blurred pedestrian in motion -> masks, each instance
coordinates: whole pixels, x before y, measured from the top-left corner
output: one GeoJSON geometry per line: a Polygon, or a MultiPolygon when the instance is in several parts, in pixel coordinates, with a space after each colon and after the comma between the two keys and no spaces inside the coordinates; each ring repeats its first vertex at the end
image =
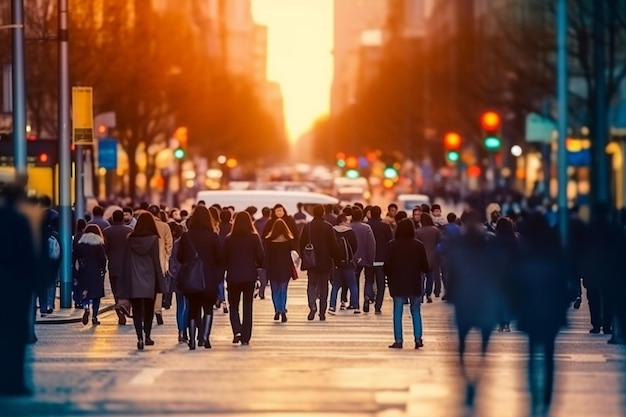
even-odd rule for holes
{"type": "Polygon", "coordinates": [[[125,247],[122,275],[118,281],[118,297],[131,300],[134,326],[138,340],[137,345],[137,350],[143,350],[145,345],[155,345],[151,337],[152,323],[154,316],[154,301],[157,293],[161,291],[166,285],[163,275],[159,255],[159,233],[153,216],[149,213],[142,213],[139,217],[133,233],[128,236],[125,247]]]}
{"type": "Polygon", "coordinates": [[[25,198],[23,187],[16,185],[0,184],[0,229],[2,233],[0,240],[0,281],[4,292],[8,295],[0,305],[0,326],[8,337],[4,338],[0,346],[0,396],[31,395],[25,379],[25,351],[30,331],[29,324],[33,318],[33,295],[36,290],[44,286],[40,269],[41,265],[35,254],[39,253],[33,237],[33,230],[26,216],[18,210],[18,206],[25,198]]]}
{"type": "MultiPolygon", "coordinates": [[[[494,244],[498,251],[501,263],[505,265],[513,265],[518,255],[519,247],[519,240],[516,232],[514,223],[508,218],[502,217],[498,219],[495,227],[496,233],[494,244]]],[[[503,332],[511,332],[510,323],[512,318],[511,307],[507,296],[510,292],[514,277],[512,268],[502,270],[503,275],[502,278],[503,297],[501,299],[501,313],[498,331],[503,332]]]]}
{"type": "Polygon", "coordinates": [[[466,405],[473,406],[476,388],[481,377],[489,342],[492,332],[499,322],[501,315],[501,303],[504,296],[501,282],[504,266],[501,259],[492,242],[490,243],[479,216],[473,212],[465,212],[461,218],[464,225],[462,235],[450,243],[446,256],[450,286],[448,295],[455,307],[455,316],[459,341],[459,356],[461,371],[466,383],[466,405]],[[467,336],[472,328],[478,329],[481,334],[481,354],[480,359],[473,370],[467,365],[465,356],[467,336]]]}
{"type": "Polygon", "coordinates": [[[180,247],[180,239],[185,231],[184,227],[182,225],[174,223],[169,223],[172,235],[174,241],[172,255],[170,258],[167,275],[170,282],[170,289],[176,294],[176,316],[178,332],[178,343],[189,342],[187,331],[189,314],[189,305],[188,300],[177,285],[177,277],[182,265],[178,260],[178,255],[180,247]]]}
{"type": "Polygon", "coordinates": [[[83,309],[83,304],[82,294],[79,289],[78,282],[78,276],[77,261],[76,256],[78,243],[83,234],[86,227],[88,223],[83,219],[78,219],[76,226],[76,230],[74,235],[72,245],[72,262],[73,284],[73,293],[74,309],[83,309]]]}
{"type": "Polygon", "coordinates": [[[424,274],[425,280],[425,294],[427,303],[432,303],[432,299],[433,291],[436,298],[440,297],[442,288],[441,279],[439,255],[437,253],[436,249],[441,237],[441,231],[436,227],[430,214],[422,213],[420,217],[421,228],[415,229],[415,237],[424,244],[428,258],[429,270],[424,274]]]}
{"type": "Polygon", "coordinates": [[[397,225],[395,239],[388,243],[384,267],[388,282],[390,293],[393,299],[393,313],[394,343],[388,348],[401,349],[403,345],[402,319],[405,299],[409,300],[414,332],[415,349],[423,348],[423,332],[420,308],[423,291],[422,274],[430,270],[426,250],[423,244],[415,238],[413,224],[410,219],[403,219],[397,225]]]}
{"type": "Polygon", "coordinates": [[[92,323],[94,326],[100,324],[98,317],[101,298],[105,296],[104,285],[104,280],[107,270],[107,259],[105,249],[105,245],[101,230],[96,224],[89,224],[85,229],[84,233],[80,239],[76,248],[76,255],[78,270],[78,287],[82,295],[84,312],[82,319],[82,324],[87,325],[89,321],[90,311],[90,304],[92,309],[92,323]]]}
{"type": "Polygon", "coordinates": [[[248,346],[251,338],[253,322],[253,301],[255,285],[258,273],[256,269],[262,266],[264,259],[264,253],[260,237],[257,233],[247,212],[240,212],[235,215],[232,231],[225,240],[223,251],[223,258],[226,268],[226,279],[228,286],[228,299],[230,307],[230,318],[232,330],[234,335],[233,342],[248,346]],[[243,297],[243,321],[240,314],[240,302],[243,297]]]}
{"type": "Polygon", "coordinates": [[[207,207],[199,206],[192,214],[187,223],[189,230],[181,236],[179,251],[177,257],[181,264],[189,263],[197,257],[201,260],[205,291],[184,294],[189,302],[188,324],[189,342],[189,349],[193,351],[196,347],[196,328],[200,327],[199,345],[209,349],[211,345],[209,339],[213,321],[213,308],[218,296],[218,288],[220,281],[221,246],[219,240],[217,223],[213,221],[207,207]]]}
{"type": "Polygon", "coordinates": [[[122,210],[117,210],[112,213],[112,222],[111,226],[102,231],[105,243],[105,248],[108,261],[109,278],[115,302],[115,311],[118,317],[118,325],[126,325],[126,316],[129,315],[130,307],[126,299],[122,304],[117,294],[117,282],[122,272],[125,242],[129,234],[133,232],[133,228],[124,224],[124,214],[122,210]]]}
{"type": "Polygon", "coordinates": [[[272,297],[275,312],[274,317],[275,321],[281,320],[283,323],[287,321],[286,308],[289,281],[293,278],[294,265],[291,253],[292,250],[296,250],[297,246],[295,238],[283,219],[278,219],[274,223],[270,232],[265,238],[265,253],[264,268],[270,281],[272,297]]]}
{"type": "Polygon", "coordinates": [[[564,261],[563,252],[556,232],[550,228],[544,217],[539,212],[528,215],[525,225],[525,233],[522,237],[519,254],[513,268],[515,272],[511,295],[512,302],[519,329],[528,335],[529,360],[528,365],[528,378],[533,412],[540,413],[548,411],[552,401],[554,374],[554,360],[555,340],[560,328],[566,324],[566,312],[569,306],[567,279],[570,267],[564,261]],[[542,358],[543,364],[539,365],[542,358]]]}

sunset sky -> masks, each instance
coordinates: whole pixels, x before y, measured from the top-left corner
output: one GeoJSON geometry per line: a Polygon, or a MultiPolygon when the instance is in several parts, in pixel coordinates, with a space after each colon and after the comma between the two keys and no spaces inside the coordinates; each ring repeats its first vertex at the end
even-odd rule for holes
{"type": "Polygon", "coordinates": [[[330,93],[333,71],[332,51],[333,45],[333,0],[252,0],[253,14],[256,22],[268,26],[268,78],[281,84],[285,102],[285,112],[288,134],[293,142],[309,129],[316,118],[329,112],[330,93]]]}

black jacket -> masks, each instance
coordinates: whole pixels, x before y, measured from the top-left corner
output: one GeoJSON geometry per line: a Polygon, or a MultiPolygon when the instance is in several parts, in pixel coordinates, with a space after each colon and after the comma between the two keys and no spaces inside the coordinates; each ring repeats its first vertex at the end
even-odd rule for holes
{"type": "Polygon", "coordinates": [[[299,245],[300,253],[303,253],[305,246],[310,242],[313,244],[316,261],[316,267],[311,269],[314,272],[325,273],[331,271],[336,263],[338,263],[340,255],[335,236],[334,231],[332,226],[322,218],[316,217],[309,223],[303,229],[299,245]]]}
{"type": "MultiPolygon", "coordinates": [[[[356,259],[354,255],[355,255],[358,248],[358,245],[355,233],[349,226],[338,225],[333,227],[337,241],[339,242],[339,238],[344,237],[349,246],[353,256],[352,263],[348,265],[336,264],[337,267],[355,266],[356,259]]],[[[339,252],[343,254],[343,249],[339,246],[339,252]]]]}
{"type": "Polygon", "coordinates": [[[264,253],[261,241],[257,233],[243,236],[230,235],[226,238],[223,249],[224,253],[223,257],[227,274],[226,279],[228,283],[235,284],[256,282],[258,274],[256,269],[262,267],[264,259],[264,253]]]}
{"type": "Polygon", "coordinates": [[[131,234],[126,241],[123,264],[122,275],[118,278],[116,294],[119,298],[127,299],[140,298],[154,299],[156,293],[161,293],[167,286],[163,275],[159,257],[159,250],[158,237],[153,235],[133,235],[131,234]]]}
{"type": "Polygon", "coordinates": [[[384,264],[384,269],[388,284],[390,293],[392,297],[417,297],[422,296],[423,287],[422,282],[422,273],[427,273],[430,269],[426,252],[424,245],[416,239],[408,238],[410,239],[396,239],[388,242],[384,264]]]}
{"type": "Polygon", "coordinates": [[[86,233],[81,238],[78,243],[76,250],[76,257],[78,265],[78,288],[80,292],[87,291],[86,299],[94,299],[104,297],[104,279],[106,271],[107,260],[104,247],[104,240],[97,235],[92,233],[86,233]]]}
{"type": "Polygon", "coordinates": [[[375,262],[384,262],[386,255],[387,245],[393,238],[393,233],[391,228],[388,224],[383,222],[382,219],[377,219],[371,218],[368,224],[372,229],[376,243],[376,247],[375,262]]]}
{"type": "Polygon", "coordinates": [[[116,223],[105,229],[103,232],[106,254],[109,261],[109,272],[111,277],[118,277],[122,274],[124,251],[126,240],[129,234],[133,232],[133,228],[122,223],[116,223]]]}
{"type": "Polygon", "coordinates": [[[293,262],[290,251],[295,250],[295,240],[288,240],[284,238],[271,241],[266,240],[264,244],[265,250],[265,255],[264,268],[267,272],[267,278],[273,282],[288,282],[291,278],[293,267],[293,262]]]}
{"type": "Polygon", "coordinates": [[[207,294],[212,297],[217,297],[218,290],[218,286],[221,281],[220,277],[221,247],[218,236],[213,230],[198,229],[191,230],[183,234],[180,240],[180,246],[177,255],[177,259],[181,264],[189,262],[194,259],[196,252],[202,261],[207,294]]]}

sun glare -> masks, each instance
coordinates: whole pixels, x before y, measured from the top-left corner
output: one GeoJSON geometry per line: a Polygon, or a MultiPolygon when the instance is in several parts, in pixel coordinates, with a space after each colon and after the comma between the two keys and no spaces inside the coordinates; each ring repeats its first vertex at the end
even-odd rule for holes
{"type": "Polygon", "coordinates": [[[287,133],[293,143],[311,127],[316,118],[329,112],[329,94],[332,81],[333,13],[333,0],[252,0],[254,18],[256,22],[268,26],[268,79],[280,83],[284,98],[287,133]]]}

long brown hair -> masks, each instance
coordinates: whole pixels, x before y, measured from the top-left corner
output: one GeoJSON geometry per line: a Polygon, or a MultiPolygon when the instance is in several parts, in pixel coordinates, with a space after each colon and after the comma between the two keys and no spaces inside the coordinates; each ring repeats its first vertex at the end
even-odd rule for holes
{"type": "Polygon", "coordinates": [[[83,233],[86,234],[90,233],[95,234],[103,238],[102,232],[99,226],[95,224],[90,224],[86,226],[83,233]]]}
{"type": "Polygon", "coordinates": [[[252,222],[251,217],[248,212],[243,211],[235,214],[235,216],[230,236],[245,236],[253,234],[258,234],[252,222]]]}
{"type": "Polygon", "coordinates": [[[204,230],[214,230],[214,222],[212,218],[208,209],[204,206],[198,206],[194,211],[190,217],[187,222],[188,229],[191,230],[203,229],[204,230]]]}
{"type": "Polygon", "coordinates": [[[157,237],[160,237],[155,221],[153,217],[150,213],[145,212],[140,215],[137,220],[137,223],[133,232],[128,236],[140,236],[153,235],[157,237]]]}
{"type": "Polygon", "coordinates": [[[291,231],[285,222],[282,218],[277,218],[272,227],[270,231],[265,238],[269,241],[271,241],[283,236],[290,240],[295,239],[291,231]]]}

